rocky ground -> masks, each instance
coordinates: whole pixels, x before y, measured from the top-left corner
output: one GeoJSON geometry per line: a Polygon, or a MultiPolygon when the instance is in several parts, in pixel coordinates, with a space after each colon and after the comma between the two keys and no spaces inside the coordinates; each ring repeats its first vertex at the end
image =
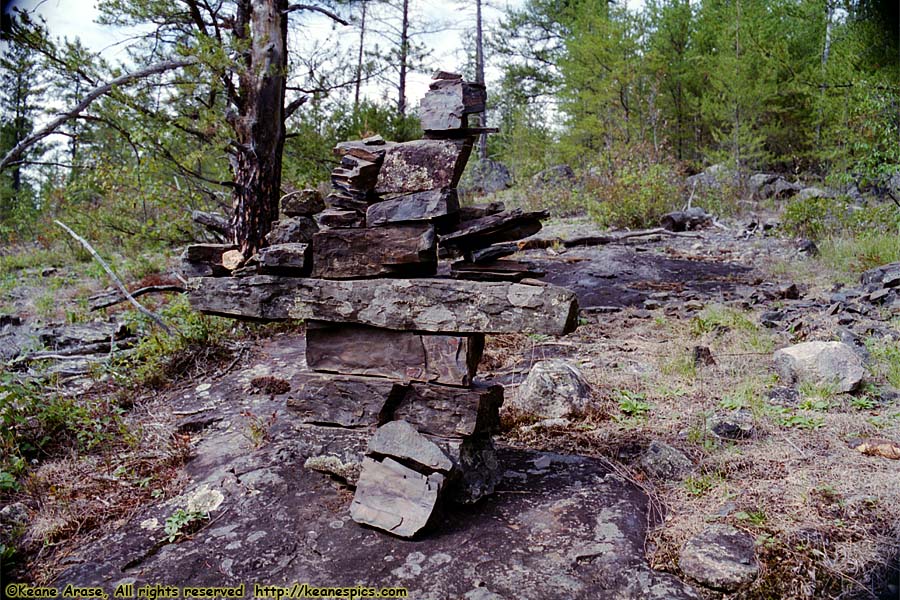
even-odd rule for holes
{"type": "MultiPolygon", "coordinates": [[[[489,337],[481,377],[507,384],[501,451],[505,478],[494,496],[471,507],[448,507],[426,535],[408,542],[357,526],[347,514],[352,494],[343,480],[310,469],[329,456],[349,470],[360,454],[344,450],[364,434],[299,425],[285,408],[292,378],[304,368],[303,331],[273,329],[235,345],[233,356],[189,373],[151,396],[136,399],[129,423],[155,430],[167,481],[111,518],[97,518],[31,555],[14,575],[44,582],[113,585],[121,582],[225,585],[252,582],[408,587],[412,598],[714,598],[896,598],[900,531],[900,447],[900,401],[896,390],[900,333],[900,269],[885,269],[843,286],[815,260],[810,244],[777,238],[772,217],[758,216],[679,235],[658,234],[593,246],[566,248],[562,242],[519,253],[550,281],[577,291],[583,311],[578,331],[564,338],[518,335],[489,337]],[[183,456],[173,459],[172,439],[183,456]]],[[[9,496],[2,515],[5,531],[17,531],[31,548],[39,548],[49,518],[65,512],[65,496],[46,484],[9,496]]],[[[73,346],[97,345],[100,357],[133,342],[116,324],[104,324],[73,346]]],[[[551,223],[537,237],[567,239],[598,234],[588,220],[568,219],[551,223]]],[[[34,324],[9,317],[2,323],[4,340],[34,340],[34,324]]],[[[55,377],[62,385],[93,386],[89,368],[55,377]]],[[[60,325],[44,342],[63,340],[73,326],[60,325]]],[[[78,510],[96,511],[101,498],[87,498],[78,510]]],[[[51,483],[55,472],[45,464],[36,479],[51,483]]],[[[23,342],[5,358],[37,351],[23,342]]],[[[29,365],[69,365],[63,356],[29,365]]],[[[54,476],[72,478],[59,459],[54,476]]]]}

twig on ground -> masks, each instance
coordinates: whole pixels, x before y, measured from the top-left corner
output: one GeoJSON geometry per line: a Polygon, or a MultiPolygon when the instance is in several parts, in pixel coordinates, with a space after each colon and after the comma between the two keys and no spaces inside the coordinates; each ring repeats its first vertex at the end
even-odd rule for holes
{"type": "MultiPolygon", "coordinates": [[[[131,292],[131,297],[136,298],[144,294],[155,293],[164,293],[168,292],[175,293],[184,293],[186,288],[176,285],[155,285],[153,286],[147,286],[131,292]]],[[[112,294],[104,294],[94,298],[95,303],[90,307],[90,311],[95,311],[112,306],[127,300],[128,299],[120,295],[110,299],[103,299],[104,295],[107,297],[112,294]]]]}
{"type": "Polygon", "coordinates": [[[173,334],[172,328],[165,324],[157,314],[144,307],[136,301],[134,297],[130,294],[124,284],[103,259],[89,243],[70,228],[59,220],[53,221],[62,228],[84,247],[97,261],[110,277],[114,284],[138,311],[147,316],[163,329],[169,335],[173,334]]]}

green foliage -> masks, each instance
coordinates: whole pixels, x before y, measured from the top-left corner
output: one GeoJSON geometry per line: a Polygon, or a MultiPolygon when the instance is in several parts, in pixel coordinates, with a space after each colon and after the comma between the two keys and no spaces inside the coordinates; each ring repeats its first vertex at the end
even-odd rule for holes
{"type": "Polygon", "coordinates": [[[64,397],[43,386],[10,372],[0,371],[0,454],[0,488],[15,488],[15,478],[24,472],[28,460],[47,453],[53,448],[72,447],[89,451],[120,437],[123,433],[122,411],[111,399],[86,396],[76,398],[64,397]]]}
{"type": "Polygon", "coordinates": [[[766,406],[766,413],[782,427],[801,429],[818,429],[825,425],[825,419],[819,416],[795,412],[785,407],[775,406],[766,406]]]}
{"type": "Polygon", "coordinates": [[[179,537],[185,535],[194,527],[202,521],[208,518],[208,513],[193,511],[188,511],[184,509],[177,509],[165,520],[164,530],[168,542],[172,543],[179,537]]]}
{"type": "Polygon", "coordinates": [[[681,203],[682,192],[679,174],[669,165],[661,163],[649,164],[638,162],[630,162],[622,165],[602,178],[595,179],[587,188],[596,196],[596,200],[588,205],[589,214],[602,226],[615,227],[643,228],[656,226],[662,215],[678,208],[681,203]]]}
{"type": "Polygon", "coordinates": [[[895,388],[900,389],[900,348],[896,343],[883,340],[876,340],[872,339],[867,342],[867,347],[872,357],[877,373],[886,379],[889,384],[895,388]]]}
{"type": "Polygon", "coordinates": [[[127,356],[118,359],[109,367],[116,378],[123,383],[134,385],[160,386],[187,369],[196,360],[225,353],[222,344],[233,323],[227,319],[202,315],[191,308],[186,297],[181,296],[176,298],[160,311],[160,317],[176,331],[170,336],[159,330],[150,331],[151,327],[145,316],[135,313],[130,313],[135,325],[148,333],[127,356]]]}
{"type": "Polygon", "coordinates": [[[716,486],[717,480],[715,476],[709,474],[705,474],[700,476],[689,476],[684,480],[683,484],[686,490],[691,494],[695,496],[702,496],[711,490],[716,486]]]}
{"type": "Polygon", "coordinates": [[[740,511],[735,513],[734,516],[737,520],[746,522],[755,526],[760,527],[766,524],[767,520],[767,515],[763,509],[757,509],[759,510],[747,511],[740,511]]]}
{"type": "Polygon", "coordinates": [[[652,408],[652,405],[646,402],[646,395],[642,393],[625,390],[616,391],[618,404],[620,411],[629,417],[642,417],[647,415],[652,408]]]}
{"type": "Polygon", "coordinates": [[[744,332],[756,332],[760,328],[745,313],[733,308],[714,304],[707,306],[696,316],[691,319],[691,333],[696,336],[723,331],[732,330],[744,332]]]}

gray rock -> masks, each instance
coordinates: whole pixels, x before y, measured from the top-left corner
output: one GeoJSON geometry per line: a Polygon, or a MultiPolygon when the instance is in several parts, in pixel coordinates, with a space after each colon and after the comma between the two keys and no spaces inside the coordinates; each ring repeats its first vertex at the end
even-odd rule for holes
{"type": "Polygon", "coordinates": [[[687,577],[707,587],[723,591],[734,591],[754,580],[759,572],[759,566],[755,556],[754,541],[750,536],[728,525],[712,525],[693,538],[687,541],[680,553],[679,566],[687,577]]]}
{"type": "Polygon", "coordinates": [[[795,199],[799,201],[806,201],[815,198],[829,198],[833,196],[830,192],[817,187],[808,187],[803,189],[798,193],[796,194],[795,199]]]}
{"type": "Polygon", "coordinates": [[[851,347],[841,342],[829,342],[815,341],[806,342],[776,351],[773,358],[777,372],[783,381],[790,384],[807,382],[815,385],[834,386],[836,392],[851,392],[858,388],[866,373],[861,360],[851,347]]]}
{"type": "Polygon", "coordinates": [[[887,288],[900,286],[900,262],[895,262],[871,269],[863,273],[860,278],[861,283],[865,285],[872,284],[887,288]]]}
{"type": "Polygon", "coordinates": [[[281,212],[288,217],[299,216],[310,216],[325,210],[325,204],[321,194],[315,189],[304,189],[289,193],[281,199],[281,212]]]}
{"type": "MultiPolygon", "coordinates": [[[[293,434],[259,451],[250,451],[235,433],[234,453],[221,453],[221,444],[212,439],[230,435],[223,429],[204,435],[187,467],[190,478],[218,481],[234,471],[246,482],[250,471],[262,468],[278,476],[258,480],[253,494],[238,486],[225,499],[230,509],[226,517],[178,543],[157,546],[162,530],[142,530],[139,524],[152,517],[163,523],[176,506],[169,504],[145,505],[132,520],[78,547],[59,579],[78,586],[100,585],[111,594],[124,572],[138,579],[137,587],[156,580],[179,586],[198,585],[198,573],[206,573],[203,585],[230,585],[235,581],[345,581],[349,575],[368,586],[406,586],[412,599],[464,598],[470,592],[487,587],[480,597],[525,600],[543,600],[562,596],[567,598],[641,600],[681,600],[699,598],[691,588],[673,575],[649,569],[644,554],[647,525],[648,498],[638,487],[612,473],[604,460],[501,448],[501,461],[507,470],[503,493],[488,501],[465,507],[449,507],[442,515],[439,535],[421,535],[414,543],[348,522],[346,493],[295,463],[289,450],[294,442],[293,434]],[[227,561],[230,570],[227,575],[215,569],[227,561]],[[549,465],[544,469],[532,469],[537,462],[549,465]]],[[[241,401],[223,403],[221,409],[238,413],[241,401]]],[[[281,360],[294,355],[293,351],[276,357],[281,360]]]]}
{"type": "Polygon", "coordinates": [[[29,515],[26,505],[20,502],[16,502],[5,506],[0,510],[0,543],[11,547],[15,545],[17,539],[21,536],[25,529],[28,522],[29,515]]]}
{"type": "Polygon", "coordinates": [[[653,478],[665,480],[679,480],[692,470],[694,464],[683,452],[665,443],[655,440],[649,444],[641,458],[641,465],[645,472],[653,478]]]}
{"type": "Polygon", "coordinates": [[[365,459],[350,509],[351,518],[358,523],[378,528],[401,537],[413,537],[426,527],[437,506],[439,495],[445,479],[444,475],[437,473],[425,476],[387,457],[380,461],[369,458],[365,459]]]}
{"type": "Polygon", "coordinates": [[[536,174],[532,178],[532,183],[541,187],[560,187],[570,185],[574,183],[576,178],[573,169],[568,165],[562,164],[550,167],[536,174]]]}
{"type": "Polygon", "coordinates": [[[717,189],[721,188],[722,184],[730,179],[734,179],[735,172],[723,164],[715,164],[708,167],[702,172],[687,178],[686,181],[688,188],[704,188],[717,189]]]}
{"type": "Polygon", "coordinates": [[[501,163],[487,159],[478,161],[474,166],[472,170],[470,189],[485,194],[495,193],[503,190],[512,187],[513,183],[512,177],[508,168],[501,163]]]}
{"type": "Polygon", "coordinates": [[[759,197],[765,187],[773,183],[778,177],[776,174],[764,173],[758,173],[751,176],[748,181],[749,190],[754,197],[759,197]]]}
{"type": "Polygon", "coordinates": [[[592,402],[591,389],[580,370],[568,361],[560,359],[551,359],[535,363],[524,382],[520,385],[510,402],[510,406],[518,410],[543,419],[565,417],[574,413],[581,413],[590,407],[592,402]]]}
{"type": "Polygon", "coordinates": [[[314,234],[318,231],[318,226],[312,218],[301,216],[282,219],[274,223],[272,229],[265,237],[267,244],[271,245],[291,243],[310,243],[314,234]]]}
{"type": "Polygon", "coordinates": [[[715,418],[712,426],[712,430],[714,434],[723,439],[730,440],[737,440],[746,439],[754,436],[756,432],[754,425],[752,414],[748,411],[744,410],[738,410],[726,415],[720,415],[715,418]]]}
{"type": "Polygon", "coordinates": [[[454,464],[442,450],[434,443],[418,432],[416,428],[406,421],[400,420],[387,423],[379,428],[369,441],[368,450],[369,454],[389,456],[406,462],[411,461],[430,470],[435,470],[447,473],[453,468],[454,464]]]}
{"type": "Polygon", "coordinates": [[[785,199],[793,197],[803,189],[803,186],[797,183],[790,182],[782,178],[778,178],[773,185],[773,191],[772,195],[777,199],[785,199]]]}

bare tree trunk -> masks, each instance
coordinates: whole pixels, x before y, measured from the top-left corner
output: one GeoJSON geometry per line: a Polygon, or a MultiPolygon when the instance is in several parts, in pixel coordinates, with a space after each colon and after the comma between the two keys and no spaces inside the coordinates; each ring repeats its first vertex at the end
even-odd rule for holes
{"type": "Polygon", "coordinates": [[[409,0],[403,0],[402,11],[402,24],[400,46],[400,68],[398,106],[398,115],[402,118],[406,113],[406,88],[407,64],[409,49],[409,36],[408,32],[409,24],[409,0]]]}
{"type": "MultiPolygon", "coordinates": [[[[476,83],[485,84],[484,67],[483,40],[482,0],[476,0],[476,83]]],[[[487,159],[487,135],[482,133],[479,137],[479,159],[483,161],[487,159]]],[[[479,119],[480,126],[487,127],[487,115],[486,110],[480,114],[479,119]]]]}
{"type": "Polygon", "coordinates": [[[361,83],[361,79],[363,63],[364,45],[366,22],[367,0],[361,1],[361,11],[360,30],[359,43],[358,58],[356,74],[354,101],[354,112],[358,111],[361,83]]]}
{"type": "Polygon", "coordinates": [[[231,225],[234,242],[247,258],[264,245],[264,238],[277,218],[281,184],[282,154],[285,139],[284,106],[287,64],[287,0],[240,0],[236,18],[235,35],[248,39],[250,44],[239,78],[239,114],[233,123],[236,136],[236,151],[233,166],[235,187],[232,195],[234,208],[231,225]]]}

